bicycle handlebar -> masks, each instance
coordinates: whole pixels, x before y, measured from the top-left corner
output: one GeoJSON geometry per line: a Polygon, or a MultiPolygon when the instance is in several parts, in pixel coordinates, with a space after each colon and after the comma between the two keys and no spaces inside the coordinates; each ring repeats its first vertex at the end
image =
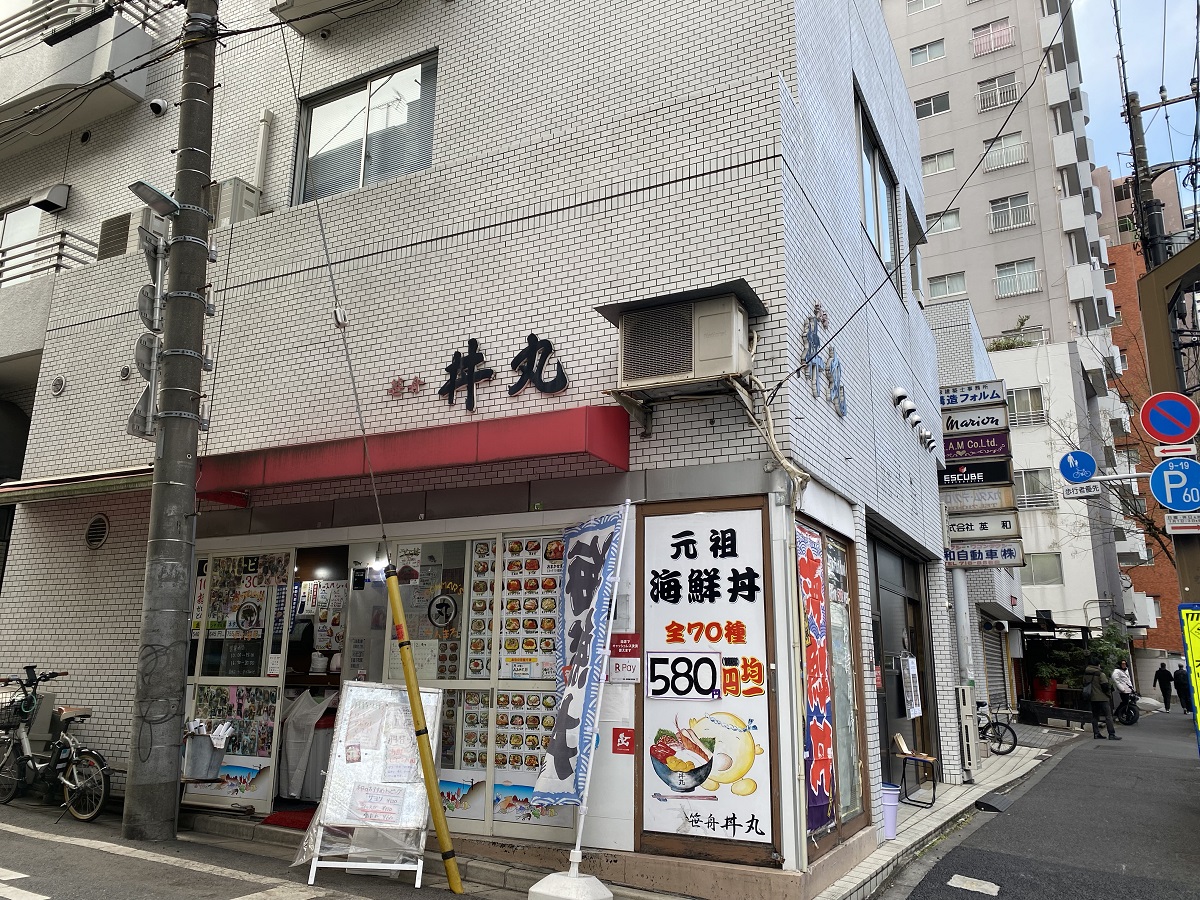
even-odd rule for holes
{"type": "Polygon", "coordinates": [[[36,685],[60,677],[66,676],[70,673],[66,671],[46,672],[37,675],[35,665],[24,666],[27,676],[24,680],[20,676],[0,678],[0,686],[7,686],[11,684],[16,684],[26,688],[34,687],[36,691],[36,685]]]}

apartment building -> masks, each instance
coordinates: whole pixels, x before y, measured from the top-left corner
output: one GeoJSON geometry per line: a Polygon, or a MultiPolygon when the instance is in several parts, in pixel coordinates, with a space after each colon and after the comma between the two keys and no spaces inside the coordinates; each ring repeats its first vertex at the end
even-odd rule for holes
{"type": "Polygon", "coordinates": [[[1062,499],[1058,461],[1072,447],[1089,451],[1108,472],[1116,464],[1109,421],[1121,414],[1107,387],[1107,374],[1120,364],[1108,330],[1116,312],[1104,276],[1108,251],[1099,231],[1099,204],[1093,189],[1094,150],[1086,134],[1089,101],[1082,85],[1073,15],[1059,0],[886,0],[883,6],[919,122],[928,244],[921,248],[927,304],[969,299],[997,375],[1008,385],[1016,493],[1027,562],[1020,579],[1024,603],[1043,622],[1069,628],[1095,628],[1123,608],[1123,592],[1114,544],[1113,515],[1107,505],[1062,499]]]}
{"type": "MultiPolygon", "coordinates": [[[[321,786],[280,772],[280,721],[291,698],[336,692],[343,678],[398,682],[379,577],[383,559],[402,561],[423,682],[445,689],[446,713],[438,732],[442,779],[472,799],[447,811],[462,854],[489,855],[536,843],[556,867],[575,837],[572,807],[532,813],[526,800],[553,727],[562,529],[634,500],[615,625],[649,652],[700,649],[721,660],[721,694],[671,710],[721,743],[737,741],[738,779],[705,783],[706,804],[693,802],[649,755],[662,709],[635,683],[606,690],[585,842],[606,880],[697,896],[814,896],[878,846],[882,781],[899,781],[893,736],[938,758],[942,780],[962,781],[937,475],[942,448],[934,345],[911,268],[896,269],[925,220],[917,123],[879,6],[838,0],[723,4],[704,11],[666,0],[596,12],[575,5],[425,0],[335,12],[322,0],[273,7],[228,0],[221,21],[250,31],[223,37],[215,92],[212,309],[206,332],[214,365],[203,384],[210,429],[202,435],[188,715],[234,722],[230,779],[187,787],[188,804],[270,810],[277,795],[313,800],[321,786]],[[352,360],[372,467],[367,472],[342,334],[352,360]],[[897,390],[911,398],[924,428],[897,412],[897,390]],[[310,652],[343,660],[340,673],[310,665],[310,652]],[[334,286],[348,315],[346,331],[334,327],[334,286]],[[455,613],[432,630],[431,599],[455,613]]],[[[82,736],[124,768],[138,647],[153,444],[126,430],[138,398],[139,293],[148,277],[138,229],[163,229],[126,187],[138,179],[169,189],[175,167],[179,8],[87,7],[44,41],[40,2],[0,55],[0,127],[0,207],[13,228],[0,279],[3,318],[36,325],[0,332],[0,396],[29,420],[20,480],[0,486],[15,519],[0,603],[0,662],[69,670],[62,693],[96,709],[82,736]]]]}

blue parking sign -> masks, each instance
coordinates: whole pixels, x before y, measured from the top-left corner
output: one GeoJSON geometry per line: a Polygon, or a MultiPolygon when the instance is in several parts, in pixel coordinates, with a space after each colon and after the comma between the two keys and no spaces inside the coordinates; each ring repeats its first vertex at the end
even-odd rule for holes
{"type": "Polygon", "coordinates": [[[1064,479],[1071,483],[1077,484],[1089,481],[1096,474],[1097,466],[1094,456],[1082,450],[1072,449],[1060,459],[1059,469],[1064,479]]]}
{"type": "Polygon", "coordinates": [[[1176,512],[1195,512],[1200,510],[1200,463],[1188,458],[1175,458],[1165,460],[1156,466],[1151,475],[1150,482],[1151,491],[1156,500],[1166,508],[1176,512]]]}

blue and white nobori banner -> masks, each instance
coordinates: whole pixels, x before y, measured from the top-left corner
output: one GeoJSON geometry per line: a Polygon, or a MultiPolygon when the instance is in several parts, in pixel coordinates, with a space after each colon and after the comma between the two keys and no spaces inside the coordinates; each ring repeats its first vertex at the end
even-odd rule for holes
{"type": "Polygon", "coordinates": [[[605,667],[603,656],[618,577],[617,567],[624,530],[624,506],[564,531],[564,565],[560,583],[560,629],[558,645],[559,693],[553,730],[531,800],[536,805],[581,805],[596,741],[599,712],[599,693],[605,667]]]}

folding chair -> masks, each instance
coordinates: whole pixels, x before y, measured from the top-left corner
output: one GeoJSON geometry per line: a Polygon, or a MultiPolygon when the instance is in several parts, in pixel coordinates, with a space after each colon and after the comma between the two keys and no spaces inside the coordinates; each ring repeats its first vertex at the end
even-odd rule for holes
{"type": "Polygon", "coordinates": [[[902,770],[900,802],[923,808],[931,808],[936,800],[936,769],[937,759],[929,755],[912,751],[908,746],[902,734],[896,732],[894,740],[897,750],[893,755],[902,759],[902,770]],[[912,798],[907,780],[907,770],[910,762],[913,766],[915,782],[919,791],[921,782],[921,766],[928,766],[932,793],[929,802],[912,798]]]}

